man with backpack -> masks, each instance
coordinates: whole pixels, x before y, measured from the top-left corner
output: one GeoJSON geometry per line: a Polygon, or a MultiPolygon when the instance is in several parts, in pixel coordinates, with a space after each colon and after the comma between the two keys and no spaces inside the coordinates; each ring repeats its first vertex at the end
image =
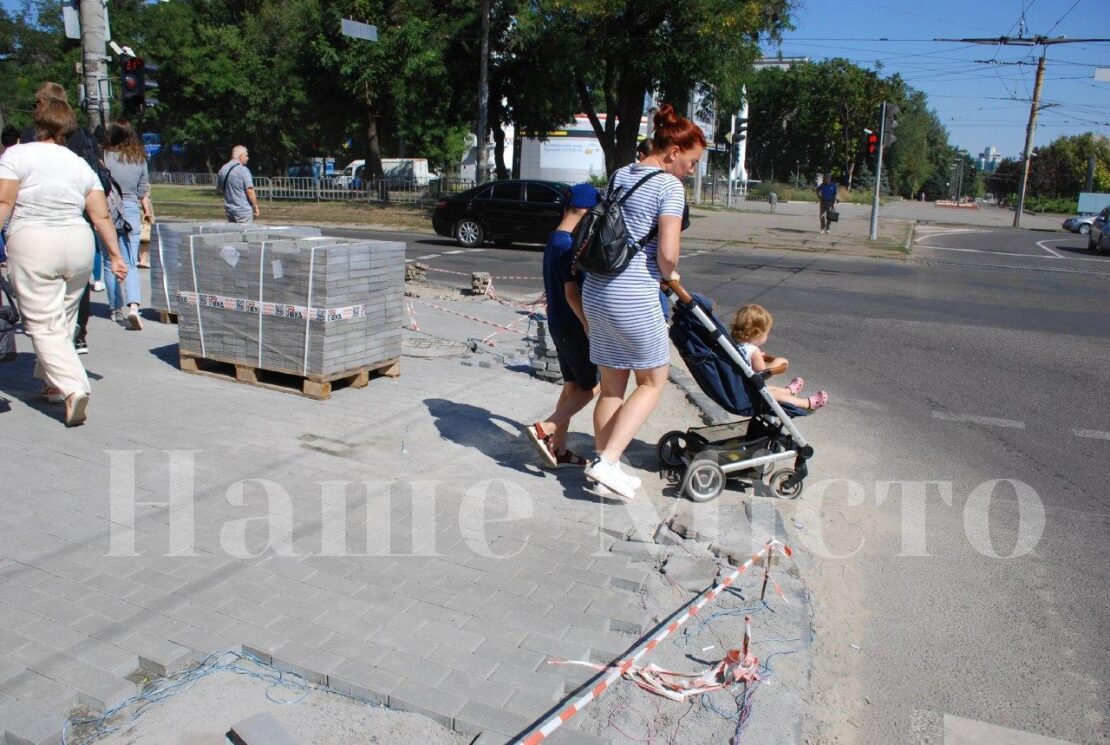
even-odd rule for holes
{"type": "Polygon", "coordinates": [[[251,173],[247,166],[249,156],[246,146],[238,145],[233,148],[230,160],[222,166],[217,175],[217,191],[224,197],[226,214],[229,223],[252,223],[260,214],[251,173]]]}
{"type": "Polygon", "coordinates": [[[546,420],[534,422],[525,430],[547,468],[559,468],[569,466],[586,467],[587,460],[566,448],[566,439],[571,418],[593,400],[598,380],[598,368],[591,362],[585,316],[581,305],[580,290],[583,274],[575,271],[573,264],[572,233],[584,214],[600,202],[599,189],[589,184],[584,183],[573,186],[567,196],[562,220],[550,237],[545,248],[543,263],[547,324],[557,351],[559,364],[564,383],[555,409],[546,420]]]}

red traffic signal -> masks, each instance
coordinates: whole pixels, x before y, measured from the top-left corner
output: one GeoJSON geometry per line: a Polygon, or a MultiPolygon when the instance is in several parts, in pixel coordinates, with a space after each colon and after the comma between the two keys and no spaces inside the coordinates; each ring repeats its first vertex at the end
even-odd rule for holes
{"type": "Polygon", "coordinates": [[[879,138],[877,134],[872,133],[867,136],[867,151],[868,155],[874,155],[877,153],[879,145],[879,138]]]}
{"type": "Polygon", "coordinates": [[[122,69],[124,73],[132,73],[141,71],[144,67],[145,63],[143,59],[138,57],[124,57],[122,61],[122,69]]]}

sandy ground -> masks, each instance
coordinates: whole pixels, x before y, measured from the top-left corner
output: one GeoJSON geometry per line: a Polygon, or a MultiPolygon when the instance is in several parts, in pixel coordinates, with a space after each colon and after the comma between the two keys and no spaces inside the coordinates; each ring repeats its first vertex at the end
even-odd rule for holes
{"type": "MultiPolygon", "coordinates": [[[[301,745],[369,745],[379,743],[419,743],[429,745],[464,745],[474,738],[453,732],[423,716],[386,709],[320,690],[311,690],[302,701],[299,689],[273,686],[267,682],[229,671],[216,671],[178,695],[147,709],[140,718],[117,732],[95,741],[99,745],[226,745],[225,733],[236,723],[260,712],[268,714],[301,745]],[[298,701],[294,703],[274,703],[278,701],[298,701]]],[[[71,745],[84,742],[71,734],[68,739],[71,745]]]]}

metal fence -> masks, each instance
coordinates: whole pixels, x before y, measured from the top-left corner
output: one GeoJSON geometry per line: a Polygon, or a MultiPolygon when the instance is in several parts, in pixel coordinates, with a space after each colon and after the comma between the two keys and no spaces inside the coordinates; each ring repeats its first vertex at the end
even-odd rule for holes
{"type": "MultiPolygon", "coordinates": [[[[474,180],[452,178],[428,179],[392,179],[372,180],[353,188],[336,186],[333,178],[319,179],[311,177],[260,177],[253,177],[255,193],[260,200],[309,201],[315,202],[332,201],[427,205],[434,202],[441,195],[458,193],[475,186],[474,180]]],[[[215,187],[216,174],[202,173],[186,173],[152,172],[150,176],[151,183],[179,185],[215,187]]]]}
{"type": "Polygon", "coordinates": [[[692,205],[723,207],[744,212],[756,212],[775,213],[777,204],[777,198],[769,196],[746,194],[741,194],[738,185],[734,184],[731,205],[729,201],[727,180],[722,178],[703,178],[700,202],[696,197],[693,178],[688,178],[685,182],[687,201],[692,205]]]}

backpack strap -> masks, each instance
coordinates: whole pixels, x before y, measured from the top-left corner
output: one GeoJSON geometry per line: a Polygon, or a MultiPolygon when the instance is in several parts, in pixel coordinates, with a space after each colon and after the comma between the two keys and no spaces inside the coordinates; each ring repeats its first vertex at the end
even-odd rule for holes
{"type": "Polygon", "coordinates": [[[226,186],[229,179],[230,175],[234,168],[240,166],[240,163],[235,163],[232,167],[227,170],[222,179],[217,179],[218,190],[222,192],[226,191],[226,186]]]}
{"type": "MultiPolygon", "coordinates": [[[[661,169],[652,171],[646,175],[635,184],[619,199],[618,204],[622,205],[631,195],[635,191],[646,182],[656,176],[661,175],[665,172],[661,169]]],[[[637,246],[642,248],[648,244],[654,239],[658,232],[658,219],[643,239],[637,240],[637,246]]]]}

